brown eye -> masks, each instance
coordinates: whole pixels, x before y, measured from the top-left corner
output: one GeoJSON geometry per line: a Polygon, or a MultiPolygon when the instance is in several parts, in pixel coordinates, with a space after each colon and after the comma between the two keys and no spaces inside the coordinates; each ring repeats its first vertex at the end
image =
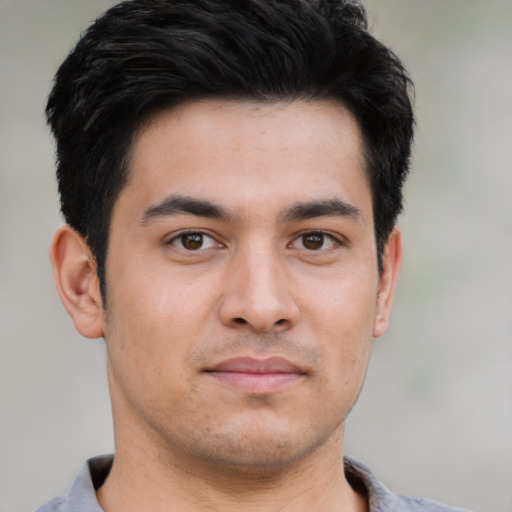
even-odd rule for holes
{"type": "Polygon", "coordinates": [[[321,233],[309,233],[302,236],[302,243],[304,247],[309,250],[318,250],[322,248],[324,244],[324,235],[321,233]]]}
{"type": "Polygon", "coordinates": [[[181,233],[177,233],[173,238],[166,242],[166,245],[174,248],[182,252],[195,252],[199,253],[216,248],[219,249],[223,247],[223,245],[217,242],[215,238],[208,234],[200,231],[182,231],[181,233]]]}
{"type": "Polygon", "coordinates": [[[199,233],[189,233],[181,235],[180,240],[182,247],[188,250],[196,250],[200,249],[203,245],[204,240],[203,239],[203,234],[199,233]]]}
{"type": "Polygon", "coordinates": [[[325,251],[336,247],[343,244],[334,236],[320,231],[312,231],[304,233],[299,236],[291,243],[291,247],[304,251],[310,251],[314,252],[325,251]]]}
{"type": "Polygon", "coordinates": [[[173,246],[181,250],[188,251],[200,251],[213,248],[219,245],[213,237],[203,232],[183,232],[170,239],[167,245],[173,246]]]}

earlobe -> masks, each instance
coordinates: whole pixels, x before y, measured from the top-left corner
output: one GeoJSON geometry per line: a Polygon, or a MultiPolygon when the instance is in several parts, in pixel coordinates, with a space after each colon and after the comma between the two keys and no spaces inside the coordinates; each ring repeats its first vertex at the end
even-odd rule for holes
{"type": "Polygon", "coordinates": [[[83,238],[67,224],[57,230],[53,238],[50,249],[50,258],[53,270],[55,284],[61,301],[72,320],[77,331],[82,335],[88,338],[98,338],[103,336],[103,311],[102,302],[96,270],[96,264],[87,244],[83,238]]]}
{"type": "Polygon", "coordinates": [[[395,288],[401,266],[402,258],[402,234],[399,228],[395,227],[389,237],[383,252],[383,264],[382,272],[380,277],[373,336],[378,337],[384,334],[388,326],[395,288]]]}

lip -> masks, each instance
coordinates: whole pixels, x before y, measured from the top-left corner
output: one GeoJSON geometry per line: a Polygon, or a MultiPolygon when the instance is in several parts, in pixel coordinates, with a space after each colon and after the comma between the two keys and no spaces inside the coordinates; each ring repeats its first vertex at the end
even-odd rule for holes
{"type": "Polygon", "coordinates": [[[282,357],[277,356],[264,359],[260,359],[249,357],[238,357],[225,360],[206,370],[208,375],[219,382],[231,388],[251,394],[269,394],[276,393],[285,389],[304,378],[306,373],[297,366],[286,359],[282,357]]]}

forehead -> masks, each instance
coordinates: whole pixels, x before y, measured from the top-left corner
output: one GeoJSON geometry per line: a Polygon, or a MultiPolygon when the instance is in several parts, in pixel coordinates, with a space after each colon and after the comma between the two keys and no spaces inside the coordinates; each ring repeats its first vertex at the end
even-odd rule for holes
{"type": "MultiPolygon", "coordinates": [[[[129,183],[121,195],[136,195],[142,209],[172,193],[214,200],[228,207],[260,206],[268,209],[271,202],[308,200],[311,195],[315,199],[324,199],[338,192],[344,195],[354,196],[369,195],[360,129],[353,115],[339,103],[334,101],[298,101],[274,103],[262,103],[243,101],[202,100],[184,104],[157,114],[142,128],[134,139],[131,157],[129,183]]],[[[352,201],[362,198],[352,197],[352,201]]]]}
{"type": "Polygon", "coordinates": [[[191,137],[204,141],[215,142],[227,149],[236,147],[250,141],[256,150],[263,144],[263,149],[269,150],[276,147],[284,150],[291,145],[308,148],[313,145],[319,148],[332,149],[332,144],[338,145],[341,141],[354,143],[354,147],[362,144],[361,130],[354,116],[343,104],[334,100],[303,100],[266,102],[205,99],[187,102],[155,114],[143,125],[134,138],[133,148],[140,154],[151,139],[157,144],[161,142],[159,135],[170,134],[174,129],[173,140],[168,139],[166,143],[180,145],[182,141],[191,137]]]}

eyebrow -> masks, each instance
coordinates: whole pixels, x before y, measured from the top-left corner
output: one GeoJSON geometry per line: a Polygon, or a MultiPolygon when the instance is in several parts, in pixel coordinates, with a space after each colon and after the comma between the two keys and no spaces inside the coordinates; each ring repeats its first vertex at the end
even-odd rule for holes
{"type": "Polygon", "coordinates": [[[362,213],[357,207],[349,203],[339,199],[325,200],[306,202],[296,204],[282,214],[282,219],[287,222],[291,222],[310,219],[323,216],[333,216],[346,217],[353,220],[358,221],[362,220],[362,213]]]}
{"type": "MultiPolygon", "coordinates": [[[[147,208],[143,213],[141,223],[144,225],[156,219],[184,214],[226,221],[233,220],[234,216],[221,207],[205,200],[178,195],[174,195],[166,198],[160,202],[147,208]]],[[[296,203],[280,215],[281,221],[286,222],[294,222],[324,216],[333,216],[346,217],[358,221],[362,219],[362,213],[356,206],[339,199],[330,199],[296,203]]]]}
{"type": "Polygon", "coordinates": [[[157,204],[149,207],[143,212],[141,223],[146,224],[155,219],[183,214],[195,215],[196,216],[222,220],[229,220],[231,217],[224,209],[206,200],[202,200],[188,197],[175,195],[166,198],[157,204]]]}

